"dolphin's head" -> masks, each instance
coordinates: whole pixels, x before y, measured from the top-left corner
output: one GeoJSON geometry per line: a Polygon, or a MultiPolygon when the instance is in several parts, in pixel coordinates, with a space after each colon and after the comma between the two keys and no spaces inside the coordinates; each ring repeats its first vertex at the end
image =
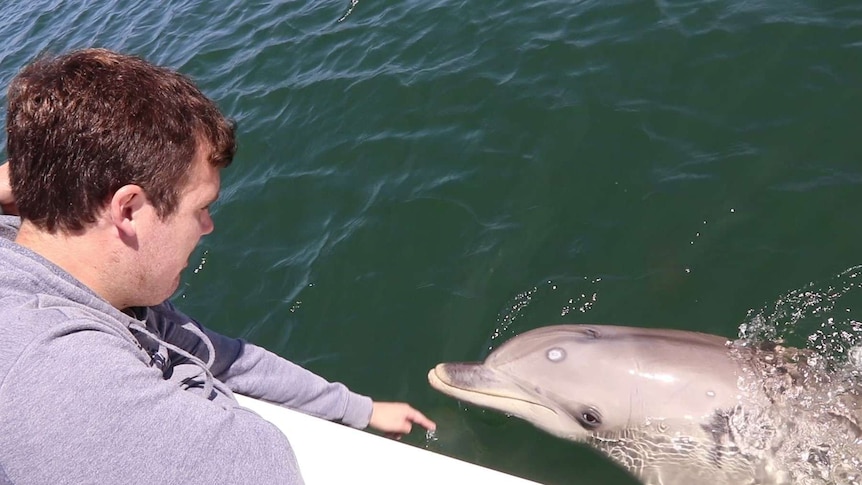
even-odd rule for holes
{"type": "Polygon", "coordinates": [[[728,351],[726,339],[712,335],[674,330],[592,325],[560,325],[540,328],[516,336],[495,350],[481,363],[441,363],[429,372],[429,382],[437,390],[458,399],[519,417],[555,435],[571,440],[582,441],[591,436],[615,435],[632,428],[647,428],[668,432],[704,427],[719,410],[734,408],[739,392],[737,385],[738,368],[728,351]]]}

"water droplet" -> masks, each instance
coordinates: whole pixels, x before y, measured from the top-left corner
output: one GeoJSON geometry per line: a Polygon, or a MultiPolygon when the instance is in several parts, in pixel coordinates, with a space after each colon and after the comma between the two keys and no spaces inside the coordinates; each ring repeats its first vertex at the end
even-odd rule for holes
{"type": "Polygon", "coordinates": [[[427,449],[432,447],[439,439],[436,433],[436,430],[426,430],[425,437],[425,442],[424,447],[427,449]]]}
{"type": "Polygon", "coordinates": [[[849,358],[851,363],[858,369],[862,370],[862,346],[857,346],[850,349],[849,354],[849,358]]]}

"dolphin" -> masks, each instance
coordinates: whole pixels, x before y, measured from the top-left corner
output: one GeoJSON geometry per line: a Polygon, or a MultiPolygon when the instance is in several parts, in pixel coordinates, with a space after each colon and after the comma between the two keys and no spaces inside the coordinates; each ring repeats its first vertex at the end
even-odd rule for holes
{"type": "Polygon", "coordinates": [[[606,454],[647,485],[741,484],[859,483],[862,437],[858,423],[858,400],[851,398],[849,412],[831,409],[816,414],[810,409],[789,409],[781,395],[805,378],[799,368],[784,364],[798,362],[798,353],[788,353],[778,346],[766,352],[737,345],[725,337],[689,331],[594,325],[555,325],[528,331],[505,342],[480,363],[440,363],[427,374],[431,387],[454,398],[524,419],[541,429],[564,439],[588,444],[606,454]],[[794,435],[828,430],[828,436],[813,438],[816,443],[793,443],[794,435]],[[797,419],[813,421],[811,428],[800,425],[785,433],[781,431],[797,419]],[[781,459],[803,461],[807,470],[795,471],[781,459]],[[824,482],[800,478],[804,475],[830,474],[824,482]],[[810,456],[821,456],[821,470],[812,470],[810,456]],[[779,420],[770,415],[780,407],[789,419],[779,420]],[[775,386],[764,385],[762,376],[774,376],[775,386]]]}

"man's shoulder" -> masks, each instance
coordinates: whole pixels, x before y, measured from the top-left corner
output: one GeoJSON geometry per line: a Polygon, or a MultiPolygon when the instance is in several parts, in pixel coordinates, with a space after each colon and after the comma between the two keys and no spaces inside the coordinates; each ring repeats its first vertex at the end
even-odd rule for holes
{"type": "Polygon", "coordinates": [[[123,324],[101,310],[59,295],[54,295],[47,293],[10,292],[8,293],[0,293],[0,322],[4,323],[26,320],[33,326],[53,326],[65,322],[76,321],[82,323],[91,322],[97,326],[118,327],[122,328],[123,324]]]}
{"type": "Polygon", "coordinates": [[[133,338],[123,327],[122,322],[117,321],[91,308],[50,295],[32,294],[17,294],[0,297],[0,362],[19,355],[33,345],[44,344],[67,335],[79,332],[91,331],[110,334],[128,340],[133,338]]]}

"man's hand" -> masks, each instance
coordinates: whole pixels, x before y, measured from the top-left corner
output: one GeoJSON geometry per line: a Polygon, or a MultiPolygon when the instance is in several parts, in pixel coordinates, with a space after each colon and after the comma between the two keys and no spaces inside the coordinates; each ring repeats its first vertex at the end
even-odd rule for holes
{"type": "Polygon", "coordinates": [[[4,214],[18,214],[11,188],[9,173],[9,165],[8,162],[0,165],[0,207],[4,214]]]}
{"type": "Polygon", "coordinates": [[[370,427],[382,432],[388,437],[396,439],[400,439],[402,435],[411,431],[413,423],[417,424],[427,429],[432,431],[436,429],[436,424],[408,404],[397,402],[374,402],[372,414],[369,424],[370,427]]]}

